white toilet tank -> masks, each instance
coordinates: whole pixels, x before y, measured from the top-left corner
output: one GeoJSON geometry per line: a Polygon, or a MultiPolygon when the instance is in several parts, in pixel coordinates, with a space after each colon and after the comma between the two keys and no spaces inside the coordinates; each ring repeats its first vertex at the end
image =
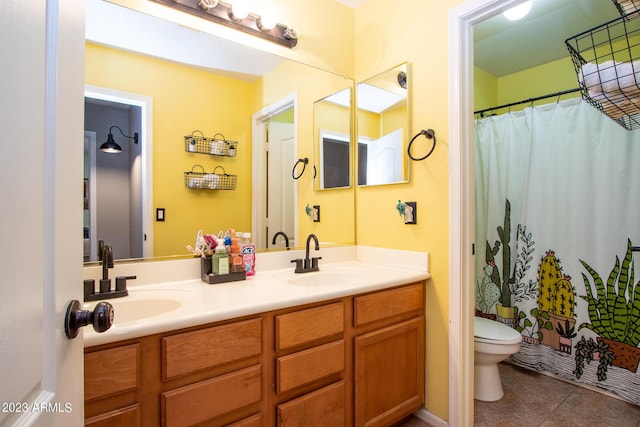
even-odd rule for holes
{"type": "Polygon", "coordinates": [[[502,323],[481,317],[474,316],[474,341],[498,344],[513,344],[521,342],[521,334],[516,330],[502,323]]]}

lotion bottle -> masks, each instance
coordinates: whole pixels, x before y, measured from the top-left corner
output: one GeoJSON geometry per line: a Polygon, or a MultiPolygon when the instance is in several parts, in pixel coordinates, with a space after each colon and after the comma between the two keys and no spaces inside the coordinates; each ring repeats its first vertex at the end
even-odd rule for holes
{"type": "Polygon", "coordinates": [[[217,275],[229,274],[229,258],[225,248],[223,239],[218,239],[216,248],[212,257],[212,274],[217,275]]]}

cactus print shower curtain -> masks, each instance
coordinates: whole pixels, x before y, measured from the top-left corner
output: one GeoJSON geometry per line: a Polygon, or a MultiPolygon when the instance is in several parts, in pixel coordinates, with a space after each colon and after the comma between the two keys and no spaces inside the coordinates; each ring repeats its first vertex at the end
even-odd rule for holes
{"type": "Polygon", "coordinates": [[[495,319],[517,329],[522,335],[521,351],[511,358],[514,364],[535,370],[544,370],[566,379],[605,389],[640,406],[640,276],[635,269],[640,260],[640,202],[640,131],[627,131],[580,99],[574,99],[477,120],[475,128],[476,278],[475,289],[476,315],[495,319]]]}

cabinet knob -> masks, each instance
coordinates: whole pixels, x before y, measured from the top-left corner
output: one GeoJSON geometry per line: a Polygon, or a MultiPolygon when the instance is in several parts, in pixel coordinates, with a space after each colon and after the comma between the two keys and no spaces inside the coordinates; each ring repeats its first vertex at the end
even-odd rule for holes
{"type": "Polygon", "coordinates": [[[79,328],[91,324],[96,332],[103,332],[107,330],[112,326],[114,318],[114,310],[112,305],[107,302],[99,302],[95,307],[93,311],[87,310],[81,310],[81,305],[78,300],[74,300],[69,303],[66,311],[64,328],[66,337],[73,340],[78,334],[79,328]]]}

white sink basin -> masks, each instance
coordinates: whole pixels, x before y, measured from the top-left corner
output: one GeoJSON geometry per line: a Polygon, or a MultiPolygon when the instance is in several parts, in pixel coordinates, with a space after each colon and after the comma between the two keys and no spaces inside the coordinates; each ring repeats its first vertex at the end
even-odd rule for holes
{"type": "Polygon", "coordinates": [[[288,280],[290,284],[308,286],[351,286],[363,283],[367,275],[360,271],[351,271],[347,270],[343,271],[320,271],[314,272],[296,274],[296,276],[288,280]]]}
{"type": "MultiPolygon", "coordinates": [[[[180,290],[158,289],[151,290],[130,290],[129,296],[115,299],[108,299],[102,300],[110,303],[114,309],[114,324],[120,324],[129,322],[133,322],[170,313],[181,308],[187,302],[195,299],[196,294],[188,291],[180,290]]],[[[98,301],[83,305],[85,310],[93,310],[98,301]]]]}

